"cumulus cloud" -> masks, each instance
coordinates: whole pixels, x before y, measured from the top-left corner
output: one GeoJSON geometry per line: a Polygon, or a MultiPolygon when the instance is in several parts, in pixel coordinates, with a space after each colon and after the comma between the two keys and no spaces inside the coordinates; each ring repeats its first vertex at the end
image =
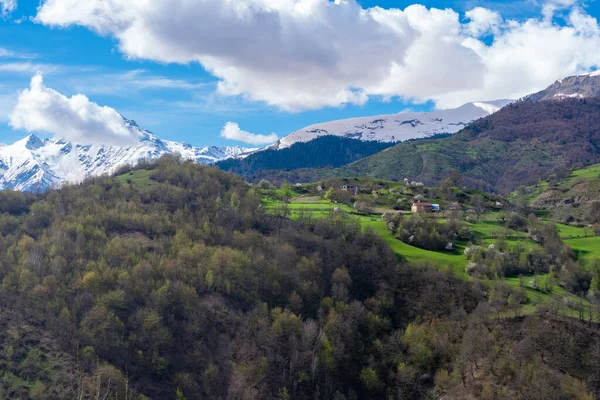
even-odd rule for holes
{"type": "Polygon", "coordinates": [[[498,34],[502,23],[502,16],[498,13],[481,7],[477,7],[465,13],[465,15],[470,21],[466,27],[471,35],[475,37],[479,37],[486,34],[498,34]]]}
{"type": "Polygon", "coordinates": [[[46,132],[80,144],[99,144],[124,146],[136,144],[139,140],[139,131],[128,126],[121,115],[114,109],[91,102],[85,95],[78,94],[69,98],[58,92],[45,86],[41,74],[37,74],[32,78],[30,88],[23,90],[20,94],[16,105],[10,116],[10,124],[13,128],[25,130],[31,132],[46,132]]]}
{"type": "Polygon", "coordinates": [[[45,0],[38,9],[36,22],[55,27],[83,26],[100,34],[113,36],[118,40],[120,51],[130,58],[169,63],[198,63],[220,80],[216,89],[223,95],[240,96],[291,111],[364,103],[372,96],[399,97],[416,101],[434,100],[440,108],[456,106],[469,101],[519,97],[544,87],[557,78],[600,67],[598,22],[579,8],[575,0],[550,0],[545,2],[539,16],[520,21],[503,19],[500,14],[485,8],[476,8],[462,15],[451,9],[436,9],[413,4],[404,9],[364,8],[355,0],[155,0],[151,2],[124,0],[45,0]],[[557,10],[566,10],[565,24],[557,24],[552,17],[557,10]]]}
{"type": "Polygon", "coordinates": [[[17,8],[17,0],[0,0],[0,14],[4,17],[8,16],[11,13],[17,8]]]}
{"type": "Polygon", "coordinates": [[[226,139],[238,141],[253,145],[261,145],[270,144],[278,140],[278,135],[274,133],[267,135],[255,134],[242,130],[238,124],[234,122],[227,122],[223,128],[221,132],[221,137],[226,139]]]}

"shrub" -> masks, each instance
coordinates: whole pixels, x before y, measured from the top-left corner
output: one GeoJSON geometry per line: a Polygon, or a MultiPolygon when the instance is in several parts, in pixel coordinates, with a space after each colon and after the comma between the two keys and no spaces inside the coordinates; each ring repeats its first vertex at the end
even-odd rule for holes
{"type": "Polygon", "coordinates": [[[458,240],[467,241],[471,239],[472,235],[471,231],[463,224],[455,220],[450,220],[444,223],[440,223],[422,216],[414,215],[409,218],[393,218],[388,223],[388,227],[395,228],[395,232],[397,237],[404,242],[426,250],[446,250],[450,243],[454,243],[458,240]]]}

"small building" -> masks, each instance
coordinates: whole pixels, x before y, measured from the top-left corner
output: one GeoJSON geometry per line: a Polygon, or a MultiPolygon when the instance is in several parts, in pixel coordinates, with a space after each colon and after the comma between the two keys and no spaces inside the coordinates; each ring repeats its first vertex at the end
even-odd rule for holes
{"type": "Polygon", "coordinates": [[[411,210],[414,213],[429,213],[433,212],[433,204],[428,202],[419,202],[421,201],[413,203],[411,210]]]}
{"type": "Polygon", "coordinates": [[[356,195],[357,194],[359,193],[359,187],[355,185],[350,184],[346,184],[346,185],[341,186],[341,189],[345,191],[348,191],[356,195]]]}
{"type": "Polygon", "coordinates": [[[441,210],[441,208],[439,204],[432,204],[432,212],[440,212],[441,210]]]}

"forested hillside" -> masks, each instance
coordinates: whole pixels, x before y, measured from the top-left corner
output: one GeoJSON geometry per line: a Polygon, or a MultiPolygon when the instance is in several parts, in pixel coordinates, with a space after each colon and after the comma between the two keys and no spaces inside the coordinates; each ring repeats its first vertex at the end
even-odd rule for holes
{"type": "Polygon", "coordinates": [[[364,176],[396,180],[407,178],[423,181],[427,184],[437,185],[452,174],[462,174],[465,186],[504,193],[510,192],[522,185],[530,185],[558,170],[571,169],[600,162],[600,98],[583,99],[565,99],[560,101],[518,102],[510,105],[490,116],[475,122],[460,132],[448,138],[401,143],[394,147],[334,171],[326,171],[325,175],[349,177],[364,176]]]}
{"type": "Polygon", "coordinates": [[[541,307],[538,313],[524,318],[514,308],[517,291],[503,284],[457,279],[451,270],[440,272],[425,265],[402,264],[385,242],[342,213],[332,213],[327,218],[291,220],[264,213],[259,193],[232,175],[169,156],[113,177],[97,178],[39,196],[0,192],[0,357],[2,398],[205,399],[370,399],[383,398],[590,399],[600,391],[600,344],[597,324],[562,317],[559,306],[541,307]]]}
{"type": "Polygon", "coordinates": [[[305,143],[296,143],[290,147],[279,150],[268,149],[254,153],[243,159],[231,159],[216,163],[221,169],[250,177],[258,173],[263,177],[269,177],[269,173],[277,175],[280,170],[294,170],[306,168],[331,167],[339,167],[376,153],[392,146],[394,143],[386,143],[328,136],[324,136],[305,143]]]}

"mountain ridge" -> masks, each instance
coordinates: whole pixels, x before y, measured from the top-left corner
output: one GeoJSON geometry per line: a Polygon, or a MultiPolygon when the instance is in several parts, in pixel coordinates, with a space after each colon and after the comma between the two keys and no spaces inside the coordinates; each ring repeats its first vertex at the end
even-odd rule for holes
{"type": "Polygon", "coordinates": [[[126,124],[139,132],[140,139],[135,146],[112,146],[93,144],[76,144],[62,138],[55,137],[42,140],[33,133],[12,144],[0,144],[0,190],[41,191],[67,183],[77,183],[88,177],[112,173],[122,166],[135,164],[142,160],[152,160],[166,154],[177,153],[186,159],[190,159],[203,164],[213,164],[219,161],[234,157],[242,157],[256,150],[239,147],[219,147],[215,146],[195,147],[187,143],[163,140],[156,135],[139,127],[134,121],[125,119],[126,124]]]}
{"type": "Polygon", "coordinates": [[[277,150],[289,147],[296,143],[310,141],[323,136],[336,136],[366,141],[397,142],[428,137],[440,134],[454,134],[474,121],[498,111],[514,100],[497,100],[495,101],[468,103],[458,108],[428,112],[402,112],[395,114],[388,114],[337,120],[311,125],[294,132],[284,137],[265,149],[277,150]]]}
{"type": "Polygon", "coordinates": [[[600,97],[600,71],[595,71],[589,73],[566,77],[556,81],[547,88],[539,92],[527,96],[522,100],[528,102],[554,100],[559,100],[573,98],[579,98],[600,97]]]}

